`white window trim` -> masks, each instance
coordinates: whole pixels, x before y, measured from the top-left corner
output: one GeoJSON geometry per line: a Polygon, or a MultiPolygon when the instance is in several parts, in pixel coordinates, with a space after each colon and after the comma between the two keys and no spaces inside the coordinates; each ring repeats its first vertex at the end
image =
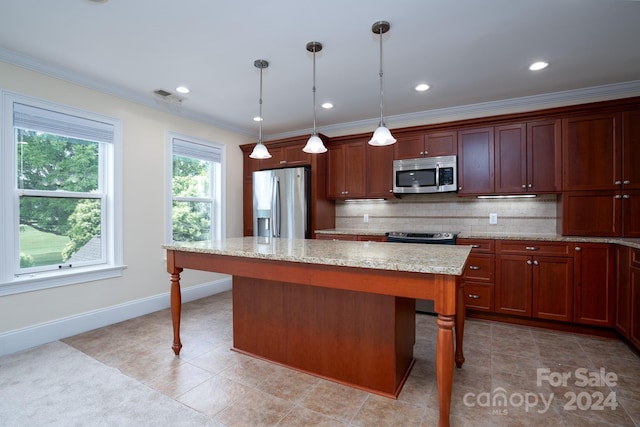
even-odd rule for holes
{"type": "Polygon", "coordinates": [[[0,109],[0,159],[7,159],[2,161],[2,175],[0,175],[0,237],[0,296],[8,295],[117,277],[122,276],[122,270],[127,267],[123,264],[123,214],[122,191],[123,186],[122,153],[122,120],[97,114],[92,112],[0,89],[1,102],[0,109]],[[112,225],[107,228],[107,238],[106,263],[94,266],[81,267],[52,272],[52,271],[15,276],[15,252],[17,247],[18,229],[15,225],[19,217],[19,206],[15,197],[16,153],[14,148],[13,109],[13,102],[18,102],[95,120],[111,123],[114,128],[114,139],[107,157],[107,167],[113,171],[110,178],[106,181],[107,205],[105,216],[107,223],[112,225]],[[9,161],[12,167],[5,167],[9,161]]]}
{"type": "Polygon", "coordinates": [[[171,131],[167,131],[165,141],[165,175],[166,179],[165,188],[165,243],[169,245],[173,243],[172,238],[173,234],[172,215],[172,207],[173,195],[172,191],[173,165],[173,140],[177,139],[189,142],[192,142],[213,147],[220,149],[221,192],[220,197],[220,228],[221,226],[220,237],[223,238],[226,236],[226,145],[202,139],[171,131]]]}

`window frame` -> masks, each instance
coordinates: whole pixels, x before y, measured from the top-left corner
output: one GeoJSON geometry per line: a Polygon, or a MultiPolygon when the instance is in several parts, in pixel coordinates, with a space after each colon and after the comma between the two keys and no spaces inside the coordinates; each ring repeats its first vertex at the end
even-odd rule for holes
{"type": "MultiPolygon", "coordinates": [[[[165,154],[166,162],[165,166],[166,172],[166,187],[165,243],[169,245],[173,244],[173,203],[174,199],[173,192],[173,173],[174,141],[178,140],[183,143],[192,144],[197,149],[198,144],[218,150],[220,155],[220,183],[210,182],[210,188],[219,187],[218,201],[214,194],[212,198],[212,224],[216,223],[215,215],[217,210],[219,214],[218,225],[218,231],[213,233],[213,239],[218,240],[224,238],[226,233],[226,146],[223,144],[187,135],[172,131],[166,131],[166,144],[165,154]]],[[[193,201],[197,202],[202,200],[198,198],[183,198],[181,196],[179,201],[193,201]]]]}
{"type": "Polygon", "coordinates": [[[122,145],[122,120],[70,106],[0,89],[2,102],[0,106],[0,163],[2,170],[0,177],[0,296],[70,285],[121,276],[124,268],[123,260],[122,145]],[[105,194],[102,221],[104,225],[102,236],[104,262],[57,270],[21,272],[19,266],[19,190],[16,184],[18,154],[16,150],[13,114],[14,110],[14,102],[111,125],[113,129],[113,141],[102,145],[100,151],[100,167],[104,176],[105,194]]]}

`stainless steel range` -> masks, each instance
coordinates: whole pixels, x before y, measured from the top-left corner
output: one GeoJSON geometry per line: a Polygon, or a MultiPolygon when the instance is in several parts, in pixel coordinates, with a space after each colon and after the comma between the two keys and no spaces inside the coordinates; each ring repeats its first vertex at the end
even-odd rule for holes
{"type": "MultiPolygon", "coordinates": [[[[426,244],[437,244],[456,245],[457,233],[453,232],[387,232],[385,234],[387,242],[426,244]]],[[[429,300],[424,300],[416,299],[416,311],[420,313],[431,314],[435,314],[433,301],[429,300]]]]}

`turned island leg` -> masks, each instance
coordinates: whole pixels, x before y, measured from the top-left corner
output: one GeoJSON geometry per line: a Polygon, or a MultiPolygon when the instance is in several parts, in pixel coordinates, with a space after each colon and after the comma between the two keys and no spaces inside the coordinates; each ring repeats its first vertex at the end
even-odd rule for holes
{"type": "Polygon", "coordinates": [[[453,338],[454,316],[438,315],[437,321],[438,329],[436,348],[436,370],[438,391],[439,403],[439,427],[448,427],[449,423],[454,365],[454,340],[453,338]]]}
{"type": "Polygon", "coordinates": [[[464,299],[464,286],[458,285],[457,300],[455,328],[455,338],[456,342],[455,355],[455,362],[457,367],[461,368],[465,360],[463,350],[464,324],[465,323],[466,309],[464,299]]]}
{"type": "Polygon", "coordinates": [[[182,346],[180,338],[181,303],[180,273],[184,270],[175,266],[175,259],[173,251],[167,251],[167,270],[170,275],[171,286],[170,291],[170,301],[173,331],[173,343],[172,348],[176,356],[179,355],[182,346]]]}

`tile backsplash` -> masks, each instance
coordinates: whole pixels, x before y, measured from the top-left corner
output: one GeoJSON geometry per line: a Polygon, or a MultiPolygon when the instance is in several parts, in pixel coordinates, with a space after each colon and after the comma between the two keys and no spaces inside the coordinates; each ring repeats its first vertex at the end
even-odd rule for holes
{"type": "Polygon", "coordinates": [[[460,197],[453,193],[445,194],[404,195],[400,198],[385,200],[369,200],[341,201],[336,203],[336,228],[387,231],[451,231],[472,234],[506,234],[547,235],[556,233],[556,195],[544,195],[533,198],[499,199],[479,199],[472,197],[460,197]],[[497,214],[497,224],[493,225],[489,223],[490,212],[497,214]],[[366,214],[369,222],[363,222],[366,214]]]}

